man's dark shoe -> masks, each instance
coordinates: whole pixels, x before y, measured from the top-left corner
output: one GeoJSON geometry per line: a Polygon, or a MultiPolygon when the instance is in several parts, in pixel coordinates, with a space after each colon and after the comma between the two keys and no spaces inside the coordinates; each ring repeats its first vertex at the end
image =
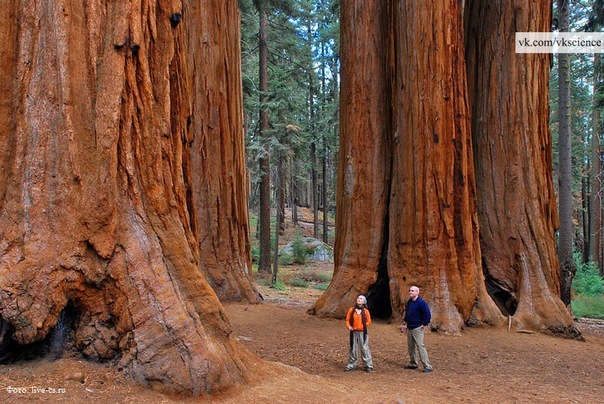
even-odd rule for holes
{"type": "Polygon", "coordinates": [[[351,367],[347,367],[344,369],[345,372],[349,372],[355,369],[351,367]]]}
{"type": "Polygon", "coordinates": [[[431,368],[424,368],[423,371],[423,373],[429,373],[433,371],[433,369],[431,368]]]}
{"type": "Polygon", "coordinates": [[[371,373],[373,370],[373,368],[365,368],[365,371],[369,373],[371,373]]]}
{"type": "Polygon", "coordinates": [[[404,369],[416,369],[419,367],[416,365],[406,365],[405,364],[404,369]]]}

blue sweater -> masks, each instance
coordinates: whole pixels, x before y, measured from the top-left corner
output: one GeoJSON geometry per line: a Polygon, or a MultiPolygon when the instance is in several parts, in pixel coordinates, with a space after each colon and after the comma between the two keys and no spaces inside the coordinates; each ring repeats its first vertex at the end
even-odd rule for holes
{"type": "Polygon", "coordinates": [[[406,302],[406,308],[404,318],[408,329],[414,329],[419,327],[423,325],[426,326],[430,323],[431,319],[431,313],[428,304],[424,300],[419,297],[414,301],[410,299],[406,302]]]}

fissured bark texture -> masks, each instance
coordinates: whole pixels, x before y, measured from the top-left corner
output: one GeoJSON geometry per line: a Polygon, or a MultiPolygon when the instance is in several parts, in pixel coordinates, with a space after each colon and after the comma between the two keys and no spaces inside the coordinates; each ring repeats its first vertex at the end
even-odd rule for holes
{"type": "MultiPolygon", "coordinates": [[[[192,39],[200,35],[193,20],[205,16],[235,17],[236,1],[205,1],[202,8],[194,1],[22,1],[7,0],[0,9],[0,92],[0,314],[11,325],[17,342],[24,345],[45,338],[68,303],[76,313],[76,346],[92,359],[119,358],[120,365],[139,382],[159,389],[196,395],[220,390],[247,381],[256,358],[235,342],[225,312],[199,267],[211,252],[203,246],[207,237],[214,238],[217,231],[210,224],[241,210],[244,200],[242,150],[235,150],[240,139],[226,128],[214,134],[233,148],[217,157],[208,151],[205,159],[219,158],[221,170],[204,165],[190,154],[203,151],[207,135],[202,129],[211,115],[200,96],[222,91],[224,77],[206,72],[207,82],[193,88],[195,68],[208,70],[211,63],[196,65],[192,39]],[[203,180],[194,181],[193,176],[226,176],[224,194],[213,194],[216,188],[195,189],[203,180]],[[232,198],[224,212],[215,213],[215,203],[229,193],[232,198]],[[196,200],[201,191],[207,199],[196,200]]],[[[249,262],[246,238],[236,234],[246,215],[237,213],[226,239],[238,246],[242,268],[249,262]]],[[[225,106],[218,101],[212,113],[221,114],[225,106]]],[[[234,30],[238,21],[225,21],[234,30]]]]}
{"type": "MultiPolygon", "coordinates": [[[[507,210],[481,205],[481,219],[494,215],[485,225],[515,225],[526,224],[522,232],[486,245],[487,255],[497,253],[507,261],[516,261],[516,282],[524,291],[524,301],[513,316],[513,327],[552,332],[570,329],[572,322],[555,296],[555,259],[553,197],[551,182],[551,146],[547,129],[546,61],[533,58],[531,64],[508,64],[498,52],[513,56],[513,36],[499,39],[507,44],[484,41],[475,46],[483,53],[488,47],[491,65],[482,64],[475,58],[470,59],[472,80],[481,75],[488,76],[493,69],[509,72],[507,76],[492,76],[494,82],[473,83],[472,104],[507,112],[492,120],[492,129],[479,119],[473,121],[483,142],[506,141],[522,134],[494,134],[495,126],[522,128],[528,141],[494,150],[473,151],[461,3],[456,1],[398,2],[390,1],[367,3],[351,0],[342,2],[342,96],[340,169],[338,181],[338,214],[336,220],[335,274],[331,285],[310,311],[316,315],[342,317],[357,293],[367,293],[370,308],[387,317],[400,317],[410,285],[418,285],[433,311],[433,328],[446,333],[457,333],[467,325],[504,325],[507,312],[499,308],[487,290],[495,277],[490,271],[486,282],[483,270],[477,202],[484,204],[483,194],[509,199],[515,215],[497,217],[507,210]],[[501,172],[491,182],[508,181],[511,186],[494,189],[481,171],[475,184],[474,158],[479,159],[479,169],[485,170],[488,162],[480,157],[484,153],[496,154],[502,171],[507,164],[532,175],[525,178],[501,172]],[[517,162],[509,154],[520,150],[528,157],[517,162]],[[555,320],[545,320],[550,311],[555,320]],[[522,249],[523,242],[535,247],[522,249]],[[531,309],[541,315],[527,314],[531,309]]],[[[468,17],[470,21],[498,24],[500,20],[525,17],[510,7],[500,15],[468,17]]],[[[531,17],[542,25],[549,23],[549,14],[536,12],[531,17]]],[[[497,38],[498,32],[480,26],[479,33],[497,38]]],[[[482,8],[494,6],[487,1],[482,8]]]]}
{"type": "Polygon", "coordinates": [[[256,303],[260,297],[251,282],[251,252],[247,198],[247,182],[245,160],[242,89],[241,78],[240,21],[239,9],[236,1],[213,1],[212,8],[202,2],[191,1],[187,16],[191,34],[187,36],[187,48],[190,54],[189,69],[194,102],[191,128],[196,135],[192,143],[191,175],[200,251],[201,266],[209,282],[221,301],[242,301],[256,303]]]}
{"type": "Polygon", "coordinates": [[[546,32],[550,30],[551,2],[547,0],[533,1],[485,2],[471,0],[466,3],[466,50],[468,65],[469,97],[471,101],[473,138],[476,173],[478,210],[481,233],[483,265],[489,291],[504,314],[509,315],[515,328],[532,329],[570,336],[578,335],[571,317],[560,298],[559,269],[554,233],[558,225],[556,202],[552,178],[552,141],[548,125],[548,79],[550,64],[550,54],[516,54],[515,49],[515,32],[546,32]]]}
{"type": "Polygon", "coordinates": [[[432,327],[447,333],[457,333],[467,324],[499,324],[501,315],[486,292],[480,261],[480,250],[475,200],[475,188],[463,49],[463,28],[460,1],[435,1],[426,2],[404,2],[393,9],[393,29],[395,60],[393,103],[394,137],[395,141],[390,214],[388,265],[392,288],[393,305],[400,313],[408,296],[409,286],[414,284],[423,289],[422,296],[430,302],[433,317],[432,327]]]}
{"type": "Polygon", "coordinates": [[[341,71],[341,119],[339,163],[336,200],[336,238],[334,252],[335,269],[332,281],[326,292],[319,299],[312,310],[320,315],[345,316],[348,309],[355,302],[357,294],[366,293],[369,286],[376,283],[385,241],[384,227],[386,223],[389,196],[390,144],[391,125],[388,118],[390,108],[389,85],[384,79],[388,77],[387,57],[388,27],[381,22],[386,21],[387,10],[383,1],[361,2],[344,1],[341,8],[341,52],[343,56],[341,71]]]}
{"type": "Polygon", "coordinates": [[[335,273],[333,283],[310,311],[323,316],[343,316],[357,293],[367,293],[370,306],[383,316],[401,317],[410,285],[419,285],[433,310],[433,327],[444,332],[457,333],[468,322],[498,324],[503,318],[486,292],[480,261],[469,116],[467,107],[461,12],[459,2],[376,2],[342,1],[342,83],[341,144],[338,185],[338,209],[336,223],[335,273]]]}

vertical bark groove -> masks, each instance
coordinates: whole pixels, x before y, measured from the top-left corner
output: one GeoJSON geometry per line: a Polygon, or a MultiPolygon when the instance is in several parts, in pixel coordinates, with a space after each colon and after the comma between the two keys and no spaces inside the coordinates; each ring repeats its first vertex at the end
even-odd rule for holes
{"type": "MultiPolygon", "coordinates": [[[[387,77],[387,47],[386,4],[382,1],[362,2],[348,1],[341,4],[341,53],[347,57],[342,60],[341,119],[338,183],[336,198],[336,238],[334,252],[335,267],[333,280],[328,288],[310,311],[320,316],[344,316],[358,294],[365,293],[377,281],[377,273],[384,242],[384,225],[386,217],[389,185],[388,170],[390,166],[389,147],[390,124],[388,120],[390,99],[388,85],[379,77],[387,77]]],[[[367,297],[371,305],[375,296],[371,293],[367,297]]]]}
{"type": "Polygon", "coordinates": [[[505,315],[511,315],[514,327],[545,331],[558,330],[569,336],[576,336],[572,319],[557,295],[559,290],[558,269],[554,235],[558,222],[552,176],[552,145],[548,125],[548,78],[549,56],[541,54],[516,54],[514,46],[515,32],[541,32],[550,30],[551,5],[549,1],[482,2],[471,0],[466,4],[466,49],[469,83],[469,92],[472,109],[472,129],[476,170],[478,213],[481,229],[482,260],[490,293],[505,315]]]}
{"type": "Polygon", "coordinates": [[[189,36],[190,42],[187,48],[191,50],[192,89],[198,102],[193,105],[192,127],[196,137],[190,141],[192,149],[192,179],[199,237],[201,267],[214,290],[222,301],[243,301],[255,303],[259,301],[259,295],[251,281],[251,248],[249,234],[249,221],[246,201],[247,197],[241,78],[241,60],[239,26],[240,16],[236,1],[218,2],[212,14],[196,3],[191,3],[190,13],[194,15],[192,30],[198,34],[189,36]]]}
{"type": "MultiPolygon", "coordinates": [[[[199,36],[191,20],[200,17],[193,12],[194,2],[85,2],[67,1],[9,2],[0,9],[4,20],[0,45],[0,100],[0,114],[2,146],[0,184],[0,317],[14,328],[14,337],[20,345],[42,340],[56,324],[62,311],[70,305],[77,312],[75,326],[76,346],[89,358],[119,360],[120,366],[142,384],[167,391],[196,395],[220,390],[248,381],[256,358],[234,341],[224,310],[201,272],[198,233],[216,235],[209,223],[195,221],[201,212],[211,211],[218,197],[226,207],[214,220],[223,221],[222,213],[239,226],[246,219],[241,207],[229,206],[224,194],[211,196],[193,209],[187,204],[197,196],[193,176],[217,175],[215,171],[198,173],[189,146],[197,132],[188,126],[193,113],[201,114],[200,92],[188,92],[191,79],[189,39],[199,36]],[[174,28],[169,18],[178,13],[185,18],[174,28]]],[[[223,157],[224,171],[232,164],[229,192],[238,193],[242,171],[236,137],[224,136],[233,143],[233,150],[208,157],[223,157]]],[[[244,243],[239,245],[237,265],[243,268],[248,258],[244,243]]],[[[213,15],[224,2],[206,3],[203,12],[213,15]]],[[[230,0],[228,9],[235,10],[235,2],[230,0]]]]}

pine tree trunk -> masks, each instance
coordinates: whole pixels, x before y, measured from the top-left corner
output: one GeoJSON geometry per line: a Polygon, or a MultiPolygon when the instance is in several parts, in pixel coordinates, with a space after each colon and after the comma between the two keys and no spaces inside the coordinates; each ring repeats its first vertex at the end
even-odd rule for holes
{"type": "Polygon", "coordinates": [[[251,253],[247,199],[247,177],[246,173],[241,79],[240,16],[237,1],[216,2],[213,14],[208,7],[202,7],[198,2],[192,2],[190,12],[191,30],[197,34],[191,37],[187,48],[191,50],[189,69],[192,75],[192,90],[197,101],[193,106],[192,129],[196,135],[192,145],[191,176],[200,254],[201,267],[211,285],[221,301],[236,301],[259,302],[259,295],[250,281],[251,253]]]}
{"type": "MultiPolygon", "coordinates": [[[[270,160],[268,146],[264,145],[263,155],[259,159],[260,177],[261,175],[260,186],[259,238],[260,252],[258,271],[268,275],[271,271],[270,222],[270,160]]],[[[260,21],[259,36],[260,40],[259,49],[260,93],[259,97],[260,105],[260,137],[268,137],[269,123],[269,113],[268,108],[265,104],[267,100],[268,84],[268,46],[266,38],[266,32],[268,21],[266,11],[264,7],[260,7],[260,21]]],[[[259,4],[263,4],[262,0],[259,4]]]]}
{"type": "Polygon", "coordinates": [[[292,208],[292,222],[293,226],[298,226],[299,222],[298,221],[298,212],[297,210],[299,202],[297,178],[298,174],[298,167],[297,160],[295,160],[295,157],[291,157],[290,163],[292,167],[291,178],[291,186],[292,208]]]}
{"type": "Polygon", "coordinates": [[[278,195],[281,193],[282,181],[282,163],[280,158],[277,158],[277,168],[275,178],[275,230],[274,237],[273,260],[273,265],[271,281],[272,286],[275,286],[277,282],[278,271],[279,267],[279,250],[280,228],[280,224],[282,220],[282,208],[281,199],[278,195]]]}
{"type": "MultiPolygon", "coordinates": [[[[324,148],[324,157],[322,160],[323,191],[322,196],[323,213],[322,232],[322,241],[327,244],[329,235],[328,234],[329,205],[328,196],[327,168],[327,160],[328,150],[326,146],[324,148]]],[[[328,140],[324,139],[324,143],[328,140]]]]}
{"type": "Polygon", "coordinates": [[[593,124],[593,132],[591,144],[591,169],[590,174],[592,189],[591,187],[590,213],[591,245],[590,249],[591,255],[590,260],[597,263],[601,275],[604,274],[603,270],[602,249],[602,233],[603,229],[602,216],[602,183],[601,178],[602,172],[600,139],[602,132],[601,114],[600,113],[601,107],[598,103],[598,97],[602,96],[601,90],[598,91],[602,84],[603,80],[601,72],[602,68],[601,55],[595,52],[594,57],[594,89],[595,87],[592,118],[593,124]]]}
{"type": "Polygon", "coordinates": [[[317,164],[316,153],[316,143],[312,141],[310,150],[311,156],[310,155],[311,165],[311,175],[312,195],[311,202],[312,200],[313,220],[313,237],[318,239],[319,228],[318,211],[318,205],[319,201],[318,192],[317,164]]]}
{"type": "MultiPolygon", "coordinates": [[[[581,257],[581,262],[586,263],[589,261],[590,255],[590,247],[591,241],[590,232],[591,234],[590,225],[589,213],[591,209],[590,206],[591,203],[590,198],[591,181],[587,176],[582,176],[581,181],[581,209],[577,213],[578,219],[581,223],[581,237],[575,243],[576,248],[582,252],[581,257]]],[[[586,163],[582,171],[588,173],[589,167],[586,163]]]]}
{"type": "MultiPolygon", "coordinates": [[[[196,216],[204,208],[192,205],[193,191],[191,150],[196,134],[188,124],[202,91],[189,91],[192,80],[189,61],[191,39],[199,36],[194,24],[195,8],[177,1],[128,2],[66,1],[5,2],[1,8],[0,75],[0,121],[3,125],[0,159],[0,311],[3,323],[10,323],[12,336],[18,344],[29,344],[48,335],[67,306],[75,313],[75,346],[91,359],[108,359],[120,355],[120,366],[140,383],[160,390],[193,394],[218,391],[248,380],[255,359],[233,339],[225,312],[201,271],[196,216]]],[[[219,13],[218,2],[210,2],[200,13],[219,13]]],[[[246,262],[243,246],[238,261],[246,262]]],[[[231,162],[238,177],[237,162],[231,162]]],[[[194,175],[217,175],[205,172],[194,175]]]]}
{"type": "MultiPolygon", "coordinates": [[[[560,54],[558,63],[559,73],[558,117],[559,125],[559,145],[558,149],[559,163],[559,208],[560,224],[558,244],[558,255],[560,263],[560,295],[565,305],[569,307],[571,300],[571,288],[572,280],[576,271],[576,267],[573,256],[573,245],[574,227],[573,223],[572,166],[571,117],[570,66],[570,54],[560,54]]],[[[559,15],[559,27],[561,31],[569,31],[569,0],[557,0],[559,15]]]]}

